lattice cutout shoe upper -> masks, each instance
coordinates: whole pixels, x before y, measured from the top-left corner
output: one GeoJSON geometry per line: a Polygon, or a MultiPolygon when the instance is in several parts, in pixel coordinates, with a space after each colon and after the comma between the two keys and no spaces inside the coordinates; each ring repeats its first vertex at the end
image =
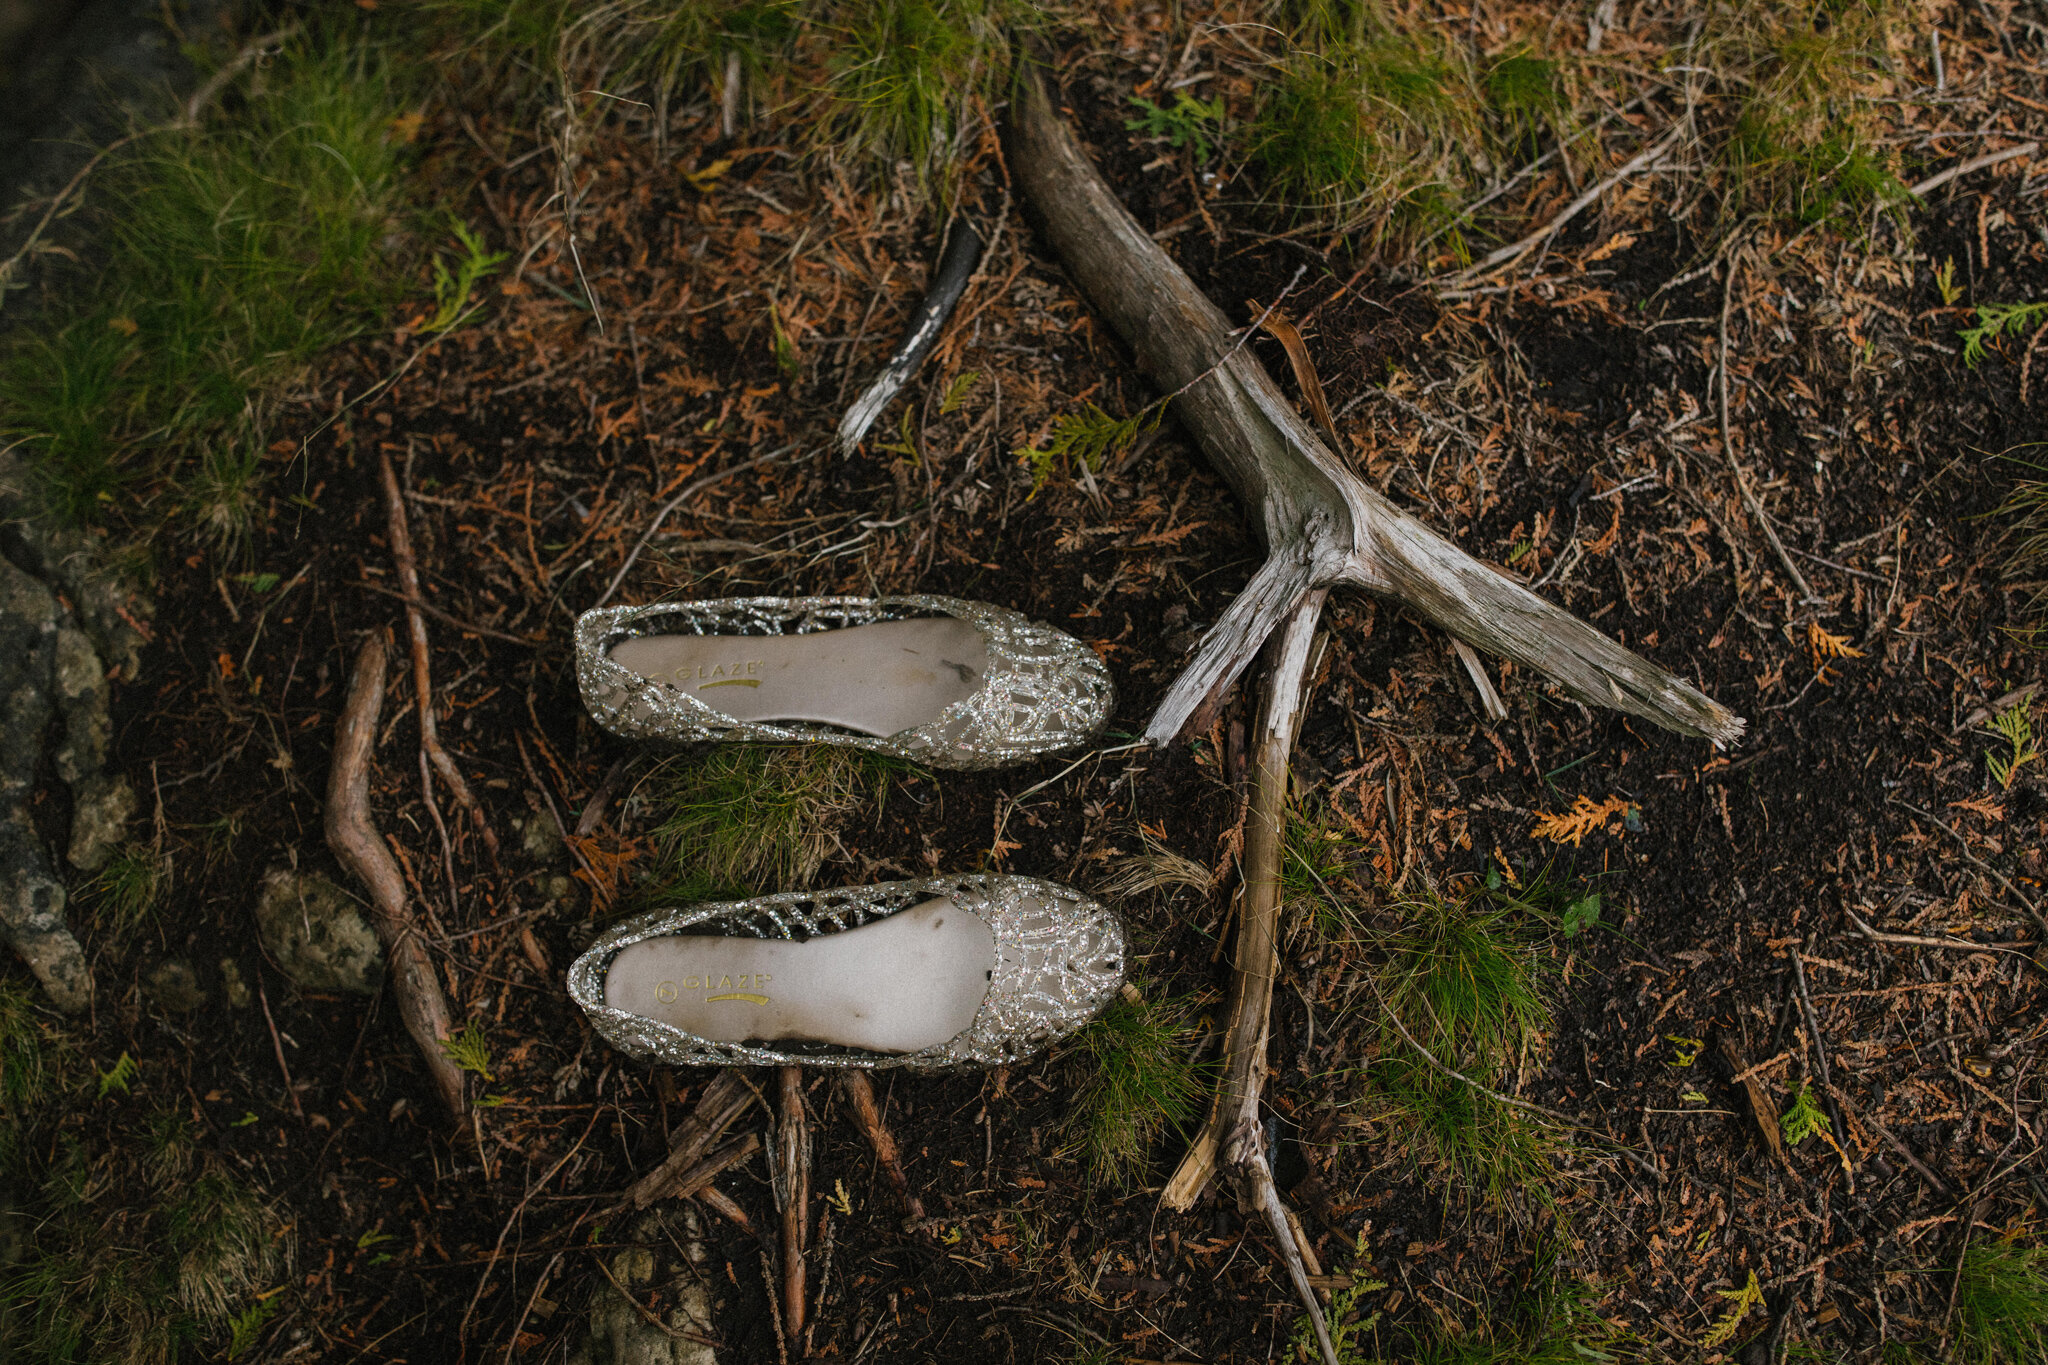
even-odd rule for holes
{"type": "Polygon", "coordinates": [[[1108,720],[1116,699],[1108,670],[1090,646],[1008,609],[944,596],[907,595],[881,598],[739,598],[598,609],[579,617],[575,635],[579,684],[592,718],[613,733],[640,740],[827,743],[891,754],[937,768],[987,770],[1084,742],[1108,720]]]}
{"type": "MultiPolygon", "coordinates": [[[[967,875],[807,893],[794,892],[651,912],[615,927],[597,939],[569,969],[569,991],[600,1033],[623,1052],[679,1065],[790,1065],[939,1070],[988,1067],[1016,1062],[1083,1026],[1113,1000],[1125,976],[1125,930],[1113,912],[1068,887],[1040,879],[1002,875],[967,875]],[[858,1028],[862,1010],[887,1010],[892,989],[896,1009],[918,1010],[923,997],[967,993],[971,1017],[954,1035],[910,1051],[884,1052],[809,1038],[716,1040],[652,1015],[710,1020],[770,1018],[804,974],[798,955],[813,954],[825,980],[847,993],[839,1018],[858,1028]],[[961,909],[979,925],[952,924],[953,932],[986,930],[982,956],[948,946],[921,975],[906,970],[902,935],[890,938],[892,916],[923,914],[936,929],[961,909]],[[771,977],[760,947],[735,940],[773,941],[781,956],[771,977]]],[[[747,1025],[720,1023],[725,1032],[741,1035],[747,1025]]],[[[814,1030],[832,1032],[833,1019],[814,1030]]]]}

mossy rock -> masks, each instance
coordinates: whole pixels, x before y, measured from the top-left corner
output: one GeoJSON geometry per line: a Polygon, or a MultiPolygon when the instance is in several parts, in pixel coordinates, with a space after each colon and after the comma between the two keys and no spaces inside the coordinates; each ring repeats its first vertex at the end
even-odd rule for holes
{"type": "Polygon", "coordinates": [[[340,887],[318,876],[276,868],[265,877],[255,913],[263,943],[276,964],[303,988],[373,994],[380,987],[385,964],[378,939],[356,903],[340,887]]]}

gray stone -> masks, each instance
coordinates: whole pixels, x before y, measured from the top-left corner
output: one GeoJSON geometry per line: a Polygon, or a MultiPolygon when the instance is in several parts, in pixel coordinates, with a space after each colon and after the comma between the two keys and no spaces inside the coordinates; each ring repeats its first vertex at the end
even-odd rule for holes
{"type": "Polygon", "coordinates": [[[707,1257],[695,1208],[685,1204],[672,1213],[658,1208],[644,1214],[632,1224],[631,1237],[644,1244],[618,1252],[609,1265],[613,1282],[601,1279],[590,1302],[588,1335],[568,1357],[568,1365],[717,1365],[713,1347],[668,1333],[648,1321],[641,1306],[659,1304],[657,1314],[671,1330],[715,1339],[709,1295],[702,1267],[707,1257]],[[681,1246],[696,1269],[675,1254],[681,1246]],[[638,1301],[629,1303],[622,1288],[638,1301]]]}
{"type": "Polygon", "coordinates": [[[384,974],[384,958],[376,934],[355,902],[338,885],[317,876],[277,868],[266,876],[255,912],[263,943],[278,966],[303,987],[321,990],[342,990],[367,994],[376,992],[384,974]]]}
{"type": "Polygon", "coordinates": [[[181,959],[166,959],[150,969],[145,978],[148,995],[158,1005],[173,1012],[188,1013],[204,1008],[209,998],[199,981],[194,966],[181,959]]]}
{"type": "Polygon", "coordinates": [[[67,857],[74,866],[86,872],[98,871],[107,861],[121,841],[136,804],[135,793],[125,777],[101,773],[78,783],[74,790],[74,811],[67,857]]]}

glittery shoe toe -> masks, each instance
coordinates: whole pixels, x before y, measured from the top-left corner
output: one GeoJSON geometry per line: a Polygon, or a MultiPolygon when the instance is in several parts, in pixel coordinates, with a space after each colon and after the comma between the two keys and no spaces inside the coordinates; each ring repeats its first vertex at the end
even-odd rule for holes
{"type": "Polygon", "coordinates": [[[694,905],[642,915],[603,934],[569,969],[569,992],[604,1037],[626,1053],[679,1065],[803,1065],[934,1070],[987,1067],[1015,1062],[1085,1025],[1114,998],[1125,973],[1125,935],[1120,920],[1105,907],[1058,883],[1017,876],[971,875],[694,905]]]}
{"type": "Polygon", "coordinates": [[[714,740],[841,745],[895,755],[941,769],[996,768],[1084,742],[1104,724],[1114,709],[1114,690],[1107,668],[1089,645],[1007,609],[948,597],[916,595],[878,598],[747,598],[603,608],[583,614],[575,628],[578,677],[585,704],[598,724],[627,738],[684,742],[714,740]]]}

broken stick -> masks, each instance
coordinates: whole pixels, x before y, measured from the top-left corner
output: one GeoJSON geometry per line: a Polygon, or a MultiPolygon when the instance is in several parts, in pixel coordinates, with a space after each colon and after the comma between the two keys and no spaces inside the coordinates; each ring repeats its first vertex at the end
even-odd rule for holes
{"type": "Polygon", "coordinates": [[[661,1198],[688,1193],[683,1188],[709,1150],[754,1099],[754,1093],[735,1071],[721,1071],[705,1088],[691,1114],[671,1134],[671,1152],[661,1165],[641,1179],[627,1192],[626,1199],[635,1209],[644,1209],[661,1198]]]}
{"type": "Polygon", "coordinates": [[[408,912],[404,879],[371,819],[368,796],[369,769],[377,738],[384,691],[385,649],[381,637],[373,633],[359,653],[337,728],[325,810],[326,839],[342,866],[360,880],[370,892],[372,923],[385,953],[390,984],[405,1026],[419,1048],[435,1087],[450,1115],[459,1121],[469,1116],[465,1076],[441,1046],[452,1031],[448,1009],[419,928],[408,912]]]}
{"type": "Polygon", "coordinates": [[[1266,1076],[1270,1007],[1278,965],[1278,932],[1290,757],[1299,723],[1312,646],[1325,593],[1317,588],[1296,605],[1269,646],[1272,664],[1253,754],[1252,789],[1245,829],[1244,889],[1233,970],[1232,1004],[1225,1037],[1223,1077],[1204,1128],[1162,1195],[1163,1204],[1185,1211],[1220,1167],[1240,1179],[1244,1201],[1265,1217],[1299,1297],[1306,1308],[1326,1362],[1336,1365],[1337,1359],[1292,1219],[1276,1188],[1258,1114],[1266,1076]]]}
{"type": "Polygon", "coordinates": [[[1455,638],[1535,670],[1588,705],[1612,707],[1682,733],[1729,743],[1741,735],[1744,721],[1678,677],[1650,663],[1456,546],[1384,497],[1327,447],[1233,332],[1226,317],[1132,218],[1088,159],[1035,72],[1025,72],[1010,118],[1008,166],[1039,217],[1042,231],[1093,308],[1114,325],[1145,372],[1173,399],[1176,414],[1256,517],[1269,557],[1219,619],[1161,703],[1145,734],[1156,744],[1207,728],[1232,683],[1310,592],[1344,584],[1391,597],[1455,638]]]}

